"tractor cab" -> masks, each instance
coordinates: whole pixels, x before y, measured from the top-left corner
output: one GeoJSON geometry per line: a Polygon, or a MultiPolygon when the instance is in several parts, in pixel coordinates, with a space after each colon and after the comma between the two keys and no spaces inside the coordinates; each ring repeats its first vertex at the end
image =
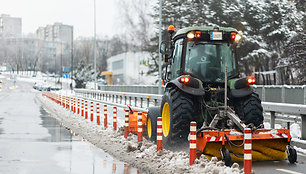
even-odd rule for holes
{"type": "Polygon", "coordinates": [[[224,82],[225,72],[225,64],[227,64],[227,77],[232,78],[238,76],[237,65],[235,54],[235,48],[241,37],[235,28],[209,27],[190,27],[179,30],[172,38],[174,27],[169,27],[169,31],[171,36],[170,49],[166,55],[165,45],[161,44],[161,51],[164,57],[164,61],[168,63],[168,66],[164,78],[165,81],[169,81],[184,75],[188,75],[201,81],[207,83],[224,82]]]}

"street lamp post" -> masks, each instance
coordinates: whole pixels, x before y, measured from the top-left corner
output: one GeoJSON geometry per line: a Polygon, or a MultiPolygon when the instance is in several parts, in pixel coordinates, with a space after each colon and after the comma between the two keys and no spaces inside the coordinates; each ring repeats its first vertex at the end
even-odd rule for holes
{"type": "MultiPolygon", "coordinates": [[[[162,28],[162,0],[159,0],[160,5],[159,10],[159,45],[158,43],[160,49],[160,45],[162,40],[162,36],[161,32],[162,28]]],[[[160,51],[159,52],[159,78],[158,89],[158,93],[161,94],[162,92],[161,88],[162,76],[162,57],[160,51]]]]}
{"type": "Polygon", "coordinates": [[[94,89],[96,90],[97,79],[96,68],[96,0],[94,0],[94,70],[95,72],[94,76],[95,74],[95,78],[94,89]]]}
{"type": "Polygon", "coordinates": [[[73,55],[74,57],[73,50],[74,47],[73,46],[74,41],[73,43],[73,25],[71,28],[71,78],[70,76],[71,84],[71,91],[73,88],[73,55]]]}

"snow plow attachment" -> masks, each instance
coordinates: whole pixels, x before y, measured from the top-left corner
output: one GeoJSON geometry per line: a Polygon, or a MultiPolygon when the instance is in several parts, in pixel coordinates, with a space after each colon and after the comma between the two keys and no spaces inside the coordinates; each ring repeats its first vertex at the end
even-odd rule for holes
{"type": "MultiPolygon", "coordinates": [[[[290,142],[291,138],[289,129],[258,129],[253,131],[252,132],[252,161],[280,160],[289,159],[290,163],[294,163],[296,160],[296,151],[290,146],[290,142]],[[293,149],[295,153],[291,153],[291,158],[286,151],[288,150],[288,146],[291,150],[293,149]],[[290,162],[290,158],[293,159],[290,162]]],[[[244,136],[242,133],[235,130],[227,130],[221,131],[209,130],[197,131],[197,157],[203,154],[210,159],[211,157],[215,156],[220,160],[224,160],[224,155],[222,156],[221,154],[224,149],[227,149],[230,155],[229,159],[232,161],[237,162],[243,161],[244,149],[244,136]]]]}

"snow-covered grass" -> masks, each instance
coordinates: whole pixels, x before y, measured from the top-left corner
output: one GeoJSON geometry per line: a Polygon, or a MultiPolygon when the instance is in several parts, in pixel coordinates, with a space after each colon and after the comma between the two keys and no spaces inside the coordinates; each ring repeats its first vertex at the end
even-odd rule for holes
{"type": "Polygon", "coordinates": [[[62,125],[72,130],[92,143],[120,160],[128,163],[131,165],[149,173],[229,173],[227,174],[236,173],[243,173],[243,169],[239,169],[239,165],[235,163],[230,167],[226,167],[222,161],[218,161],[217,158],[212,158],[212,160],[208,160],[203,154],[201,158],[196,160],[194,166],[189,166],[189,154],[186,152],[174,152],[166,150],[156,152],[156,145],[145,138],[141,145],[137,143],[137,136],[132,134],[126,139],[123,136],[123,127],[119,128],[119,131],[113,131],[111,126],[107,130],[79,116],[75,115],[45,97],[43,97],[39,94],[37,96],[49,112],[53,113],[54,117],[60,121],[62,125]]]}

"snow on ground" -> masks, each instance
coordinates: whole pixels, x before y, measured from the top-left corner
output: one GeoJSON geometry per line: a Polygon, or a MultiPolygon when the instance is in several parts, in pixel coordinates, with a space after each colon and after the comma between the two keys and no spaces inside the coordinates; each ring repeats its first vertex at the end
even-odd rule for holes
{"type": "Polygon", "coordinates": [[[306,154],[306,149],[303,149],[295,146],[293,147],[297,150],[296,151],[301,153],[306,154]]]}
{"type": "Polygon", "coordinates": [[[156,152],[156,145],[145,139],[140,146],[137,142],[137,136],[132,134],[126,139],[123,136],[123,128],[121,127],[118,132],[113,131],[111,126],[106,129],[80,117],[71,113],[46,97],[42,97],[40,93],[38,93],[37,97],[43,104],[47,110],[53,114],[55,118],[59,120],[63,125],[88,140],[93,144],[107,152],[122,161],[126,162],[135,167],[149,173],[211,173],[215,174],[220,173],[225,173],[229,174],[236,173],[243,173],[243,169],[239,169],[239,165],[235,163],[230,167],[226,167],[222,161],[218,161],[217,158],[212,158],[212,160],[208,160],[203,154],[201,158],[196,160],[194,166],[189,166],[189,154],[186,152],[174,152],[166,150],[156,152]]]}

